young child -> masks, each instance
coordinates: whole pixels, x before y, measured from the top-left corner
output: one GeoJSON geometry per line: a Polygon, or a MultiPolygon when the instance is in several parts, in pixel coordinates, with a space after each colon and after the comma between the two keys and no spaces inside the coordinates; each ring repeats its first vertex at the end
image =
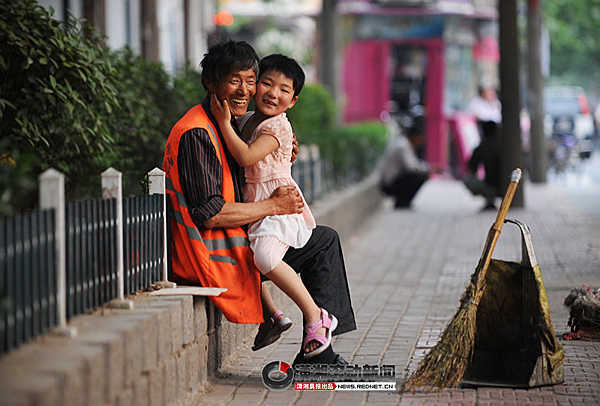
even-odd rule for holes
{"type": "MultiPolygon", "coordinates": [[[[246,202],[254,202],[269,198],[275,189],[281,186],[294,186],[302,197],[301,191],[291,175],[291,162],[293,135],[291,126],[285,115],[286,110],[293,107],[304,84],[305,74],[296,61],[283,55],[275,54],[261,60],[255,98],[256,111],[248,113],[239,119],[238,124],[241,129],[242,140],[236,133],[231,124],[231,116],[227,101],[219,101],[214,94],[211,100],[211,108],[218,122],[228,148],[238,163],[245,168],[246,185],[244,191],[246,202]]],[[[315,303],[297,273],[282,260],[289,247],[300,248],[306,244],[316,223],[305,201],[303,212],[299,214],[280,216],[270,216],[249,225],[248,234],[256,265],[261,272],[272,281],[299,306],[307,322],[305,329],[306,337],[303,344],[305,358],[310,358],[323,352],[331,343],[332,333],[337,326],[337,319],[315,303]]]]}

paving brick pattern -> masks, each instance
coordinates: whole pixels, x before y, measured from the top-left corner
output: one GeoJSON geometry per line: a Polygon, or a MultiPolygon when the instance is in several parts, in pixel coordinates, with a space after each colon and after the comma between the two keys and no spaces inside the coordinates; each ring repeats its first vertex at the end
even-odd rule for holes
{"type": "MultiPolygon", "coordinates": [[[[358,330],[334,338],[334,348],[352,364],[395,364],[398,387],[426,353],[434,345],[458,306],[459,298],[478,262],[488,232],[497,212],[479,212],[482,201],[468,194],[459,181],[435,178],[427,183],[417,197],[412,210],[393,210],[388,203],[344,244],[351,291],[358,330]]],[[[569,405],[600,405],[600,342],[561,342],[565,351],[564,384],[528,389],[486,387],[453,389],[435,393],[296,391],[292,388],[281,392],[266,390],[261,379],[262,367],[275,359],[291,363],[300,346],[301,314],[289,302],[281,305],[296,324],[279,342],[258,352],[250,351],[251,340],[229,360],[217,379],[210,384],[201,399],[207,405],[326,405],[330,406],[370,405],[446,405],[450,406],[569,405]]],[[[600,207],[587,205],[587,210],[562,187],[552,183],[537,185],[524,183],[526,209],[512,208],[507,216],[521,221],[530,226],[535,253],[542,271],[556,333],[560,335],[567,330],[568,313],[562,303],[572,287],[584,284],[595,286],[600,285],[600,207]]],[[[494,258],[521,261],[521,237],[516,225],[506,224],[494,253],[494,258]]],[[[596,192],[585,192],[598,202],[600,191],[596,184],[596,192]]]]}

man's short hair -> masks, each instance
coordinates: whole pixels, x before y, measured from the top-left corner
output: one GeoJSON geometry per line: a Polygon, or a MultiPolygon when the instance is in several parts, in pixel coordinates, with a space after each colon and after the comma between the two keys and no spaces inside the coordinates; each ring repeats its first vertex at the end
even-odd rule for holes
{"type": "Polygon", "coordinates": [[[254,49],[246,41],[223,40],[211,46],[200,63],[202,70],[202,84],[207,90],[207,84],[212,84],[217,85],[227,78],[231,73],[241,71],[253,69],[257,75],[259,71],[259,58],[254,49]]]}
{"type": "Polygon", "coordinates": [[[274,54],[267,56],[260,61],[259,77],[266,72],[271,70],[281,73],[293,80],[294,96],[298,96],[303,88],[305,81],[305,75],[303,70],[296,60],[281,54],[274,54]]]}

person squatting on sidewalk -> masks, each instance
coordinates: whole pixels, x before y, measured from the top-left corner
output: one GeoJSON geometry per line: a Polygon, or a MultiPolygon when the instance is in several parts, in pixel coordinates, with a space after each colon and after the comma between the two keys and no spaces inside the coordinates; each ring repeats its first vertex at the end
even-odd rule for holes
{"type": "Polygon", "coordinates": [[[381,172],[380,183],[381,190],[386,194],[393,197],[395,201],[395,208],[407,208],[411,206],[411,202],[422,185],[428,180],[432,170],[428,163],[418,158],[416,151],[422,146],[424,137],[423,133],[417,125],[410,128],[407,137],[401,134],[393,141],[384,158],[381,172]]]}
{"type": "MultiPolygon", "coordinates": [[[[268,216],[299,215],[305,210],[303,199],[297,186],[287,184],[276,188],[269,196],[261,195],[258,201],[244,202],[244,170],[235,160],[221,132],[233,130],[238,137],[241,133],[234,118],[224,131],[215,117],[215,109],[232,117],[245,116],[251,98],[256,94],[259,59],[252,47],[244,41],[229,41],[214,44],[202,60],[202,82],[208,93],[202,104],[194,107],[174,126],[166,143],[163,167],[167,177],[167,190],[173,211],[171,219],[173,269],[174,281],[210,287],[224,287],[229,290],[211,299],[229,321],[236,323],[261,323],[268,330],[275,327],[277,316],[269,313],[275,306],[261,306],[261,281],[248,240],[248,224],[257,224],[268,216]]],[[[317,324],[311,324],[302,333],[312,332],[311,339],[303,343],[294,363],[346,363],[342,356],[335,353],[331,345],[331,336],[356,329],[344,261],[338,234],[333,229],[316,225],[303,247],[280,248],[285,254],[275,267],[291,267],[281,279],[298,287],[300,279],[319,312],[317,324]],[[328,314],[335,315],[338,322],[334,332],[333,320],[328,314]],[[290,269],[295,271],[293,276],[288,273],[290,269]]],[[[315,313],[310,300],[304,298],[309,304],[305,319],[314,320],[315,313]]],[[[272,135],[262,136],[268,145],[279,144],[278,138],[272,135]]],[[[274,269],[266,274],[276,275],[280,273],[274,269]]]]}

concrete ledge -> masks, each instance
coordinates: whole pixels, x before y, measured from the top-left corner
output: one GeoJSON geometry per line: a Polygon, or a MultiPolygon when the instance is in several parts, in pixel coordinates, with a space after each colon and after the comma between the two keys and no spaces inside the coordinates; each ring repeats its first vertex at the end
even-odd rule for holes
{"type": "MultiPolygon", "coordinates": [[[[223,364],[246,340],[251,340],[255,333],[257,325],[242,325],[229,323],[207,297],[194,296],[172,296],[166,297],[138,294],[131,298],[134,302],[134,309],[127,310],[104,308],[74,318],[69,322],[79,330],[75,338],[48,335],[43,336],[0,358],[0,403],[4,406],[78,406],[147,405],[166,406],[195,404],[210,377],[216,375],[223,364]]],[[[318,223],[331,226],[338,231],[343,240],[349,238],[367,217],[376,212],[382,201],[377,185],[376,178],[372,176],[365,181],[337,193],[333,193],[311,206],[318,223]]],[[[272,292],[278,304],[290,300],[274,287],[272,292]]]]}

